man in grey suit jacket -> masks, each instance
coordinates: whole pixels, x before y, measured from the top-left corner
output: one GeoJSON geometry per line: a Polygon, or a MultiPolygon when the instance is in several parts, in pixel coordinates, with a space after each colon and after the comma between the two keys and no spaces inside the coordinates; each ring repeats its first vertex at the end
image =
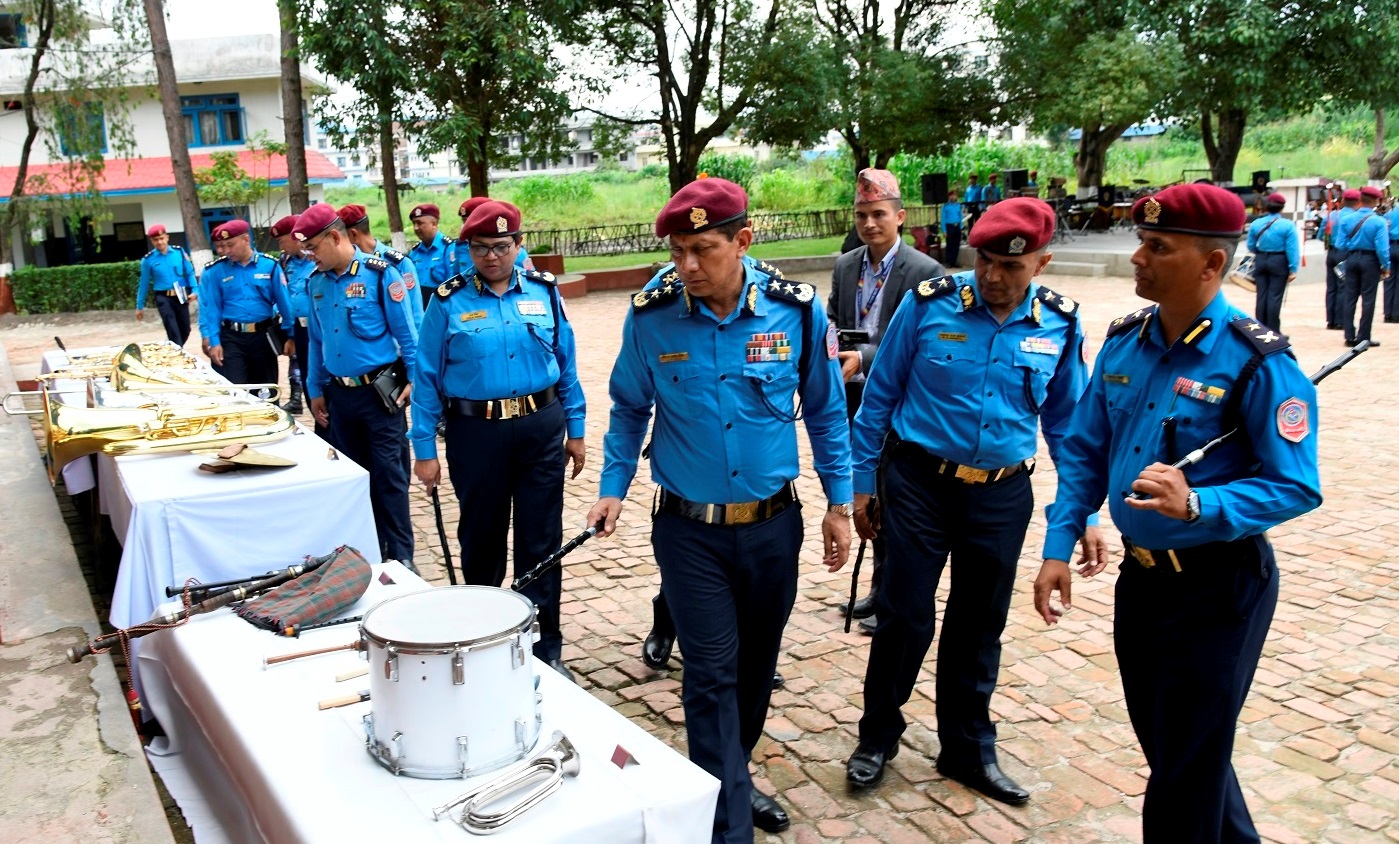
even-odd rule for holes
{"type": "MultiPolygon", "coordinates": [[[[942,265],[902,241],[902,227],[906,216],[897,179],[890,171],[867,168],[859,173],[855,201],[856,230],[863,245],[840,256],[835,264],[827,311],[838,329],[868,330],[871,342],[859,344],[852,350],[838,352],[846,384],[848,414],[852,421],[859,407],[865,381],[880,340],[901,300],[919,281],[947,274],[942,265]]],[[[874,600],[880,584],[883,554],[883,540],[875,539],[871,594],[855,604],[854,617],[861,619],[861,630],[872,634],[874,600]]]]}

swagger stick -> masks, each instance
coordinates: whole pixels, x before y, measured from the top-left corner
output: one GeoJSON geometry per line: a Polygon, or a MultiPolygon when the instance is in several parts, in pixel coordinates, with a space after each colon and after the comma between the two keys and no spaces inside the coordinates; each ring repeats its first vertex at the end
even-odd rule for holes
{"type": "Polygon", "coordinates": [[[868,542],[862,538],[859,546],[851,580],[851,588],[849,602],[846,608],[846,617],[844,627],[845,634],[850,632],[854,609],[858,592],[858,581],[860,570],[868,542]]]}
{"type": "Polygon", "coordinates": [[[566,555],[600,531],[604,523],[601,519],[597,524],[590,527],[572,539],[554,553],[520,577],[515,579],[511,586],[514,591],[520,592],[540,577],[550,568],[556,564],[566,555]]]}
{"type": "MultiPolygon", "coordinates": [[[[1173,468],[1182,469],[1199,463],[1210,453],[1240,433],[1243,428],[1235,428],[1207,442],[1172,464],[1173,468]]],[[[1310,377],[1312,384],[1318,384],[1328,376],[1342,368],[1371,346],[1369,339],[1360,342],[1342,355],[1324,366],[1310,377]]],[[[1135,500],[1145,500],[1149,496],[1139,492],[1132,492],[1126,497],[1135,500]]]]}
{"type": "Polygon", "coordinates": [[[431,491],[431,497],[440,541],[446,563],[446,567],[450,585],[457,586],[457,581],[450,549],[450,544],[445,529],[437,486],[434,486],[431,491]]]}

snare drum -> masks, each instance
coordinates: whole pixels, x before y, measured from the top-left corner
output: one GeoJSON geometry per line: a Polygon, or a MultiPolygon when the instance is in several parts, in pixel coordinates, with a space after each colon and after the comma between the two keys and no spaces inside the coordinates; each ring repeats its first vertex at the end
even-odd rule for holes
{"type": "Polygon", "coordinates": [[[428,779],[465,778],[499,768],[526,757],[536,744],[541,726],[532,655],[538,629],[533,603],[513,591],[490,587],[466,586],[435,588],[386,600],[365,613],[360,634],[369,664],[371,712],[363,717],[368,752],[393,773],[428,779]]]}

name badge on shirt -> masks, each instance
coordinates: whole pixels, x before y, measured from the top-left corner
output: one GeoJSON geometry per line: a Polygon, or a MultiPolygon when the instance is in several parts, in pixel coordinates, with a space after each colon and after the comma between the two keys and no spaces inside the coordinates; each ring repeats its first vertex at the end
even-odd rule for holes
{"type": "Polygon", "coordinates": [[[268,273],[255,273],[254,276],[255,279],[270,279],[272,274],[268,273]]]}
{"type": "Polygon", "coordinates": [[[1129,383],[1130,379],[1128,375],[1124,374],[1119,374],[1105,373],[1103,377],[1105,382],[1109,383],[1125,385],[1129,383]]]}
{"type": "Polygon", "coordinates": [[[366,298],[366,287],[364,283],[360,282],[354,282],[347,286],[345,294],[347,298],[366,298]]]}
{"type": "Polygon", "coordinates": [[[547,309],[545,303],[535,300],[522,299],[517,302],[517,310],[522,316],[531,315],[542,316],[547,314],[547,309]]]}
{"type": "Polygon", "coordinates": [[[1204,401],[1211,404],[1219,404],[1225,396],[1225,389],[1209,385],[1180,376],[1175,382],[1174,391],[1178,394],[1204,401]]]}
{"type": "Polygon", "coordinates": [[[474,311],[462,313],[459,318],[461,322],[466,322],[486,318],[488,314],[486,310],[477,310],[479,311],[474,311]]]}
{"type": "Polygon", "coordinates": [[[966,342],[968,336],[964,333],[948,332],[939,332],[938,339],[941,340],[957,342],[966,342]]]}
{"type": "Polygon", "coordinates": [[[677,362],[683,362],[689,360],[688,352],[674,352],[672,353],[664,353],[659,355],[659,362],[663,364],[677,362]]]}
{"type": "Polygon", "coordinates": [[[1031,337],[1023,339],[1020,343],[1020,349],[1027,353],[1051,355],[1056,355],[1060,352],[1060,347],[1050,339],[1042,337],[1031,337]]]}

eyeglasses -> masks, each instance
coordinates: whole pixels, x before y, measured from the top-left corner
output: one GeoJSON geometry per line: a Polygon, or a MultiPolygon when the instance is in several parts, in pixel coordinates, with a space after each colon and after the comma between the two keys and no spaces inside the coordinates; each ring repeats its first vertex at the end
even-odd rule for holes
{"type": "Polygon", "coordinates": [[[329,233],[326,233],[311,241],[304,242],[301,247],[304,252],[308,252],[315,253],[324,242],[329,233]]]}
{"type": "Polygon", "coordinates": [[[484,258],[489,254],[499,257],[505,257],[516,245],[512,242],[506,242],[491,244],[482,244],[473,242],[469,244],[469,252],[475,258],[484,258]]]}

